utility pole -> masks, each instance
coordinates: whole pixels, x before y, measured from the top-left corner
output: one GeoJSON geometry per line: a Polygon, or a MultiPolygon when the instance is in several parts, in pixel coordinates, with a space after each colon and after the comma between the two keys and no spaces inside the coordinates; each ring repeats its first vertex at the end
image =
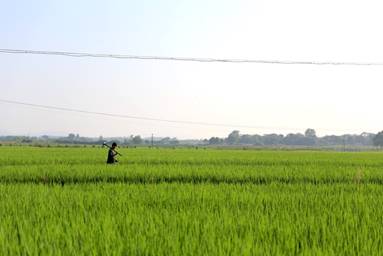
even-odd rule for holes
{"type": "Polygon", "coordinates": [[[151,147],[153,147],[154,142],[153,138],[154,140],[153,136],[153,132],[151,138],[151,147]]]}

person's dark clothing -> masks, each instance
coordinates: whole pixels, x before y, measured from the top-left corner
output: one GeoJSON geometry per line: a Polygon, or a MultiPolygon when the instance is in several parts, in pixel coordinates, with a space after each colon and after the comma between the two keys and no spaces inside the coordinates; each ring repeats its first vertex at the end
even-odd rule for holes
{"type": "Polygon", "coordinates": [[[109,149],[108,153],[107,164],[113,164],[117,162],[116,158],[115,160],[116,153],[111,149],[109,149]]]}

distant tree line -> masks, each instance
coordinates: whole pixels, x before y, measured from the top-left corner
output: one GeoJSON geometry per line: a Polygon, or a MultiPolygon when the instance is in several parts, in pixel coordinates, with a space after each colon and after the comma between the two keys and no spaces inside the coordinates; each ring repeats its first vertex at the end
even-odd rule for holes
{"type": "Polygon", "coordinates": [[[70,134],[66,137],[62,137],[55,140],[56,143],[63,144],[101,144],[106,141],[107,142],[112,142],[110,141],[116,142],[120,145],[126,145],[124,146],[135,145],[162,145],[160,146],[169,145],[178,145],[179,141],[175,138],[166,137],[164,138],[153,138],[153,142],[151,138],[143,138],[139,135],[132,135],[128,137],[117,137],[105,138],[101,136],[97,139],[84,137],[80,137],[79,135],[70,134]]]}
{"type": "Polygon", "coordinates": [[[212,137],[208,140],[206,142],[211,145],[243,145],[266,146],[276,146],[280,145],[293,146],[339,146],[343,145],[364,146],[383,146],[383,132],[381,132],[376,135],[372,133],[364,133],[357,135],[348,134],[339,136],[335,135],[329,135],[321,137],[317,137],[315,129],[307,129],[304,134],[300,133],[291,133],[286,135],[271,133],[273,134],[257,135],[242,134],[237,130],[233,131],[226,138],[212,137]]]}
{"type": "Polygon", "coordinates": [[[37,137],[21,136],[0,136],[0,142],[7,143],[30,144],[45,144],[101,145],[105,142],[116,142],[120,145],[127,146],[137,146],[141,145],[146,146],[165,146],[188,145],[198,146],[199,145],[212,145],[223,146],[242,145],[266,147],[271,146],[297,146],[318,147],[349,146],[372,146],[383,147],[383,131],[376,134],[370,133],[364,133],[356,135],[351,134],[339,135],[330,135],[318,137],[314,129],[308,129],[303,133],[290,133],[286,135],[272,133],[263,135],[253,134],[242,134],[237,130],[232,131],[226,138],[214,137],[202,140],[179,140],[175,137],[149,138],[143,138],[139,135],[131,135],[127,137],[112,137],[104,138],[102,135],[97,138],[83,137],[78,134],[71,133],[67,136],[59,137],[53,137],[45,135],[37,137]]]}
{"type": "Polygon", "coordinates": [[[64,137],[51,137],[46,135],[37,137],[21,136],[0,136],[0,142],[8,143],[31,144],[49,144],[90,145],[101,145],[105,142],[116,142],[120,145],[128,146],[130,145],[134,146],[145,145],[166,146],[168,145],[171,146],[178,145],[179,141],[175,138],[166,137],[162,138],[143,138],[139,135],[132,135],[128,137],[111,137],[105,138],[102,136],[97,137],[99,138],[83,137],[78,134],[71,133],[64,137]]]}

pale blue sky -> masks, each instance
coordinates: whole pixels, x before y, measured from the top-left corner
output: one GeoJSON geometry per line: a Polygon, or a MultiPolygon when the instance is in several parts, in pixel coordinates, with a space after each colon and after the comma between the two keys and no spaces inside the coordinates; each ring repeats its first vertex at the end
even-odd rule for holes
{"type": "MultiPolygon", "coordinates": [[[[375,132],[383,129],[383,121],[379,117],[383,104],[381,100],[383,67],[346,67],[286,66],[251,64],[192,63],[60,57],[56,56],[12,55],[0,54],[0,98],[40,104],[69,107],[94,111],[159,118],[271,127],[256,129],[240,129],[242,133],[301,132],[308,127],[316,128],[319,134],[375,132]]],[[[0,48],[89,52],[171,56],[202,57],[334,61],[383,61],[381,26],[383,19],[381,12],[383,5],[378,1],[345,1],[276,0],[258,1],[120,1],[2,1],[0,12],[0,48]]],[[[89,136],[121,136],[133,134],[200,138],[227,135],[233,128],[191,126],[91,116],[29,108],[0,103],[0,134],[65,134],[73,132],[89,136]]]]}

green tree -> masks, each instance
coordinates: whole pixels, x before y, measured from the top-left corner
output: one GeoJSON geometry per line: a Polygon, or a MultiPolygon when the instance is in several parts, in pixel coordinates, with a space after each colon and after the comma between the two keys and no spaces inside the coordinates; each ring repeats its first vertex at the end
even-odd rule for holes
{"type": "Polygon", "coordinates": [[[133,137],[132,140],[133,144],[136,144],[137,145],[142,143],[142,138],[138,135],[137,135],[133,137]]]}
{"type": "Polygon", "coordinates": [[[379,132],[373,139],[373,142],[375,146],[383,147],[383,131],[379,132]]]}
{"type": "Polygon", "coordinates": [[[229,134],[227,140],[228,144],[237,144],[239,141],[240,137],[239,132],[238,130],[235,130],[229,134]]]}
{"type": "Polygon", "coordinates": [[[224,139],[220,139],[219,137],[211,137],[208,142],[210,143],[208,144],[214,145],[218,144],[222,144],[223,140],[224,139]]]}
{"type": "Polygon", "coordinates": [[[305,133],[305,137],[314,138],[318,137],[316,135],[316,131],[314,129],[310,129],[310,128],[306,130],[305,133]]]}

